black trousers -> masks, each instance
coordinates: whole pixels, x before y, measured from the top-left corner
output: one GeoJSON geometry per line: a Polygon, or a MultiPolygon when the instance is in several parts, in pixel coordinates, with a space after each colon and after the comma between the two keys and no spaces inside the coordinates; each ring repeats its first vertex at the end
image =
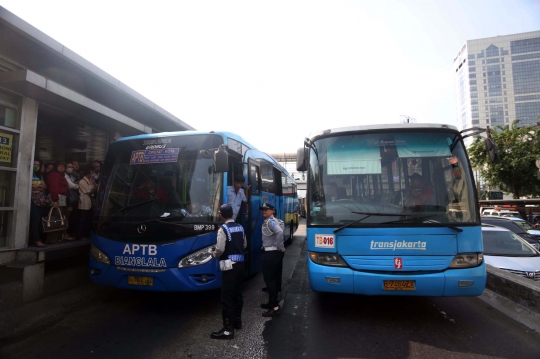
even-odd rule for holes
{"type": "Polygon", "coordinates": [[[277,251],[264,251],[262,257],[262,265],[263,275],[266,286],[268,290],[269,300],[269,304],[270,308],[278,307],[279,303],[278,298],[278,292],[281,288],[282,265],[284,253],[280,251],[276,250],[277,251]]]}
{"type": "Polygon", "coordinates": [[[41,241],[41,227],[42,217],[46,216],[50,210],[50,206],[42,207],[36,206],[33,201],[31,201],[30,222],[30,237],[31,241],[35,243],[41,241]]]}
{"type": "Polygon", "coordinates": [[[88,210],[78,210],[79,215],[79,221],[77,227],[77,239],[87,238],[88,239],[90,238],[92,221],[92,209],[88,210]]]}
{"type": "Polygon", "coordinates": [[[233,270],[223,271],[222,274],[221,298],[222,310],[223,324],[226,329],[231,329],[235,320],[237,321],[241,320],[241,314],[243,306],[242,287],[243,283],[245,266],[244,262],[236,262],[233,266],[233,270]]]}

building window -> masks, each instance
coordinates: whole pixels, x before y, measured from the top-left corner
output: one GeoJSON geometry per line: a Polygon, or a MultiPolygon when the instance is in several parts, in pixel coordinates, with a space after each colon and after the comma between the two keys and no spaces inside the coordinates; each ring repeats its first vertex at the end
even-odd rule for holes
{"type": "Polygon", "coordinates": [[[540,37],[535,38],[521,40],[513,41],[510,42],[511,49],[511,53],[514,54],[519,54],[533,52],[540,52],[540,37]]]}

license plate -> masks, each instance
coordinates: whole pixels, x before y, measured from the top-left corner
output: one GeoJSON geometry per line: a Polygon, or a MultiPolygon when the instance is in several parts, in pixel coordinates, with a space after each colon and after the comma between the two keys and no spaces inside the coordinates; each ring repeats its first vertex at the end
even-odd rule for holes
{"type": "Polygon", "coordinates": [[[128,283],[129,285],[148,286],[153,286],[153,277],[148,277],[132,276],[128,276],[128,283]]]}
{"type": "Polygon", "coordinates": [[[384,283],[384,290],[392,290],[397,291],[401,290],[408,291],[414,291],[415,289],[415,281],[413,280],[385,280],[384,283]]]}

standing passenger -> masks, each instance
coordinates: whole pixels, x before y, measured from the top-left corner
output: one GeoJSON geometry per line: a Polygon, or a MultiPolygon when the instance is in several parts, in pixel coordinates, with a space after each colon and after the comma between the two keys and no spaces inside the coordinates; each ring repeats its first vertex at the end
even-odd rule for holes
{"type": "Polygon", "coordinates": [[[247,246],[247,243],[243,228],[240,224],[235,223],[232,218],[233,214],[233,210],[230,205],[225,204],[220,207],[220,218],[224,223],[218,231],[216,248],[212,252],[212,258],[220,258],[220,265],[222,272],[221,301],[222,307],[223,328],[220,330],[211,334],[211,339],[234,339],[234,329],[242,329],[241,315],[243,306],[242,289],[245,265],[244,262],[244,250],[247,246]],[[229,268],[223,268],[221,262],[229,261],[231,264],[229,268]]]}
{"type": "Polygon", "coordinates": [[[281,280],[281,266],[285,250],[283,238],[283,231],[277,220],[273,216],[274,206],[270,204],[265,203],[260,208],[265,219],[262,226],[262,243],[263,247],[262,266],[264,280],[268,291],[269,299],[268,303],[261,304],[261,308],[268,310],[261,315],[264,317],[272,317],[281,314],[281,310],[278,299],[278,291],[282,288],[277,288],[281,280]]]}
{"type": "Polygon", "coordinates": [[[78,206],[78,210],[80,211],[80,215],[78,221],[77,235],[77,239],[87,240],[90,236],[91,230],[91,222],[92,218],[91,214],[92,208],[92,202],[90,196],[94,191],[95,187],[95,182],[92,177],[94,172],[89,168],[82,171],[83,177],[79,183],[79,188],[80,198],[78,206]]]}
{"type": "Polygon", "coordinates": [[[233,214],[232,218],[234,222],[235,221],[240,209],[242,202],[247,203],[248,201],[250,187],[250,183],[246,187],[247,198],[242,188],[244,184],[245,180],[244,175],[239,174],[234,177],[234,186],[227,186],[227,204],[231,205],[233,210],[233,214]]]}

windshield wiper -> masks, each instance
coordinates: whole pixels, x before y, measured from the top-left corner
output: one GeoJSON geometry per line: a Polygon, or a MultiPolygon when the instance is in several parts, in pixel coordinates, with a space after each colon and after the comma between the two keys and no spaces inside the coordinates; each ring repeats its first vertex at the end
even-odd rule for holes
{"type": "MultiPolygon", "coordinates": [[[[427,223],[449,228],[457,232],[463,232],[463,230],[457,227],[447,224],[439,222],[433,221],[426,221],[427,223]]],[[[400,220],[385,222],[382,224],[396,223],[414,220],[436,217],[438,215],[431,215],[429,216],[417,217],[400,220]]]]}
{"type": "Polygon", "coordinates": [[[463,232],[463,230],[461,228],[457,227],[447,224],[435,221],[427,221],[423,223],[425,223],[434,224],[440,226],[449,228],[457,232],[463,232]]]}
{"type": "Polygon", "coordinates": [[[99,224],[98,228],[100,228],[106,223],[112,219],[112,218],[118,214],[127,210],[135,208],[155,201],[155,199],[151,199],[146,201],[124,207],[114,213],[107,218],[101,223],[99,224]]]}
{"type": "MultiPolygon", "coordinates": [[[[334,230],[333,233],[336,233],[354,224],[358,223],[367,218],[373,215],[382,216],[407,216],[404,214],[382,214],[378,213],[362,212],[351,211],[351,213],[366,215],[366,216],[359,219],[350,223],[348,223],[334,230]]],[[[390,223],[392,222],[387,222],[390,223]]]]}

